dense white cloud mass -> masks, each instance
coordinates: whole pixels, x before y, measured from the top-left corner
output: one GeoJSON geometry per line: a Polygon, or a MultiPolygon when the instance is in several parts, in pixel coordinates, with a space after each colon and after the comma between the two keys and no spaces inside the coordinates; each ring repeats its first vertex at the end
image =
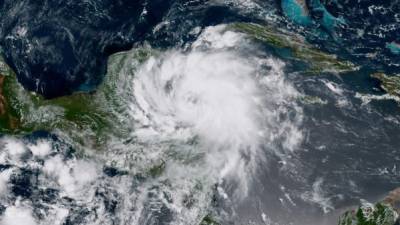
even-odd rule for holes
{"type": "Polygon", "coordinates": [[[13,206],[7,208],[1,220],[1,225],[37,225],[37,224],[34,218],[33,218],[31,210],[28,208],[13,206]]]}
{"type": "Polygon", "coordinates": [[[6,199],[6,212],[1,216],[3,225],[58,225],[67,221],[71,224],[153,224],[152,219],[172,214],[173,224],[197,224],[203,217],[216,195],[220,195],[227,201],[243,199],[247,194],[258,165],[266,160],[268,153],[281,155],[296,148],[303,138],[299,125],[302,121],[302,111],[294,101],[299,95],[295,88],[284,79],[284,63],[268,55],[260,56],[247,54],[252,45],[245,35],[227,30],[225,26],[208,27],[192,45],[182,49],[174,49],[153,55],[139,65],[134,54],[125,56],[131,58],[120,72],[116,85],[121,94],[116,100],[125,107],[115,115],[131,130],[124,139],[116,136],[103,146],[106,152],[89,149],[73,152],[66,143],[50,138],[18,139],[0,138],[0,163],[11,166],[0,173],[0,191],[8,192],[13,187],[11,195],[18,197],[6,199]],[[31,198],[19,205],[15,202],[20,196],[31,198]],[[227,191],[225,183],[235,188],[227,191]],[[22,218],[14,218],[20,212],[22,218]],[[293,112],[289,118],[288,111],[293,112]]]}

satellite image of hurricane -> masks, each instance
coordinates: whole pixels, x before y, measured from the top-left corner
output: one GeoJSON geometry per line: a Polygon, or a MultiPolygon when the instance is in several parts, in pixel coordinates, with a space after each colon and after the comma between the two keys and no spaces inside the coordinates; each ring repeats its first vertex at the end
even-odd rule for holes
{"type": "Polygon", "coordinates": [[[400,0],[0,0],[0,225],[400,225],[400,0]]]}

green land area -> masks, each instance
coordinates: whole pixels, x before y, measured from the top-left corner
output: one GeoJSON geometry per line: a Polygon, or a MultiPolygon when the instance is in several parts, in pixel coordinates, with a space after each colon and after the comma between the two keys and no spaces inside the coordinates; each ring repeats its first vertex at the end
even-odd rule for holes
{"type": "Polygon", "coordinates": [[[399,188],[392,191],[381,201],[375,204],[367,203],[363,203],[359,208],[347,211],[341,217],[338,225],[395,225],[399,224],[399,212],[400,208],[398,208],[400,201],[400,188],[399,188]]]}
{"type": "Polygon", "coordinates": [[[304,62],[308,67],[306,72],[310,74],[317,74],[323,72],[327,72],[340,73],[358,70],[358,67],[351,62],[338,59],[336,55],[326,53],[316,48],[310,44],[302,37],[293,33],[263,25],[251,23],[234,23],[230,25],[228,29],[232,29],[236,31],[245,33],[254,39],[269,45],[276,49],[278,53],[283,52],[289,51],[289,53],[286,57],[304,62]]]}
{"type": "Polygon", "coordinates": [[[376,79],[380,82],[380,86],[384,91],[390,95],[400,98],[400,75],[395,75],[389,76],[383,73],[374,73],[370,75],[372,76],[371,77],[376,79]]]}
{"type": "Polygon", "coordinates": [[[39,130],[43,130],[54,132],[65,133],[75,141],[82,144],[92,143],[94,145],[100,145],[105,141],[106,137],[115,132],[124,133],[123,121],[119,121],[118,115],[120,110],[124,110],[120,95],[130,77],[132,77],[137,65],[150,57],[151,52],[150,48],[141,48],[132,50],[128,52],[117,53],[109,58],[108,72],[104,81],[95,91],[88,93],[75,93],[71,95],[52,99],[45,99],[41,96],[25,90],[17,80],[15,73],[4,62],[3,58],[0,58],[0,132],[4,134],[24,134],[39,130]],[[121,70],[126,70],[122,74],[121,70]],[[112,129],[118,127],[121,129],[112,129]]]}

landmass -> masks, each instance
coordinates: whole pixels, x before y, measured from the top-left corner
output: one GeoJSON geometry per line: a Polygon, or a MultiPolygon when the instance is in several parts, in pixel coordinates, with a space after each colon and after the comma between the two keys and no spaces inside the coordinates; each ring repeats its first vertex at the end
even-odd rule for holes
{"type": "Polygon", "coordinates": [[[222,225],[219,223],[213,218],[209,215],[205,216],[199,225],[222,225]]]}
{"type": "Polygon", "coordinates": [[[267,25],[263,25],[252,23],[234,23],[229,26],[230,29],[244,33],[257,40],[276,48],[278,53],[285,49],[289,50],[290,52],[289,58],[302,61],[307,64],[308,68],[306,72],[310,74],[318,74],[324,72],[342,73],[357,70],[360,68],[349,61],[338,59],[336,55],[326,53],[316,48],[307,42],[303,37],[287,31],[278,30],[267,25]]]}
{"type": "Polygon", "coordinates": [[[303,103],[303,104],[314,105],[325,105],[329,102],[326,100],[322,100],[320,97],[316,96],[302,95],[304,96],[299,97],[299,101],[303,103]]]}
{"type": "Polygon", "coordinates": [[[371,77],[377,79],[380,83],[380,87],[386,92],[391,95],[398,97],[400,97],[400,77],[399,75],[395,75],[389,76],[384,73],[378,72],[379,73],[375,73],[371,74],[371,77]]]}
{"type": "Polygon", "coordinates": [[[379,82],[379,86],[385,93],[382,95],[372,94],[356,93],[355,97],[361,99],[363,105],[370,103],[373,100],[392,100],[400,104],[400,75],[385,75],[387,74],[381,72],[377,72],[370,75],[370,77],[378,81],[379,82]]]}
{"type": "Polygon", "coordinates": [[[24,89],[22,85],[18,82],[16,75],[9,66],[5,63],[4,59],[0,57],[0,131],[5,134],[25,134],[40,130],[56,133],[68,132],[75,142],[85,145],[92,144],[100,146],[108,136],[116,132],[124,132],[122,123],[114,116],[116,110],[120,110],[123,104],[117,93],[122,87],[117,87],[127,80],[121,77],[130,75],[127,73],[122,75],[121,71],[123,67],[134,70],[133,66],[125,67],[127,62],[133,65],[132,61],[142,62],[150,56],[148,48],[139,48],[127,52],[123,52],[112,55],[109,60],[109,69],[104,81],[95,91],[89,92],[77,92],[71,95],[51,99],[47,99],[42,96],[24,89]],[[121,129],[112,129],[118,127],[121,129]]]}
{"type": "Polygon", "coordinates": [[[339,225],[397,225],[400,223],[399,218],[399,214],[400,210],[399,206],[400,200],[400,188],[397,188],[389,193],[382,201],[375,204],[372,204],[367,202],[363,202],[359,208],[345,212],[341,217],[339,221],[339,225]]]}

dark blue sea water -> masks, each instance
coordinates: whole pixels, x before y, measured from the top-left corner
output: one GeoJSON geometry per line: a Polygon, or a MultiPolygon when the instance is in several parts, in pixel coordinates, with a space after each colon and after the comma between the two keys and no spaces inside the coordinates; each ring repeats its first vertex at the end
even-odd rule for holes
{"type": "MultiPolygon", "coordinates": [[[[204,27],[228,22],[247,21],[262,21],[262,17],[231,6],[245,4],[238,1],[225,4],[209,1],[104,1],[42,1],[11,1],[3,0],[1,4],[1,19],[0,42],[4,49],[5,58],[17,72],[20,80],[27,89],[36,91],[48,97],[52,97],[68,94],[75,90],[84,90],[93,88],[99,83],[106,70],[105,61],[110,54],[129,49],[137,42],[150,41],[161,47],[177,46],[191,40],[188,36],[189,31],[197,26],[204,27]],[[153,28],[164,20],[172,21],[167,29],[154,31],[153,28]]],[[[284,0],[280,2],[270,1],[255,1],[263,11],[278,16],[278,20],[272,22],[279,26],[289,26],[293,29],[304,34],[321,48],[345,56],[370,68],[395,72],[399,67],[395,64],[399,59],[398,49],[399,23],[399,3],[395,1],[362,1],[358,2],[338,1],[326,1],[284,0]],[[368,54],[377,55],[371,59],[368,54]]]]}

